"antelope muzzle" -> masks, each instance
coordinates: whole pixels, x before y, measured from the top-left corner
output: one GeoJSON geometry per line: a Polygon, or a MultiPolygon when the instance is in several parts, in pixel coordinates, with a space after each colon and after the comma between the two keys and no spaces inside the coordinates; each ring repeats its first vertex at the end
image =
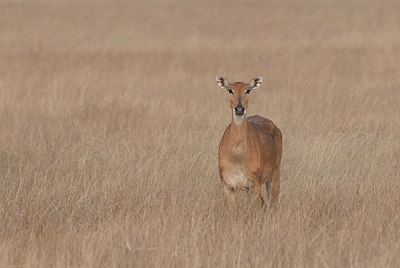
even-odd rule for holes
{"type": "Polygon", "coordinates": [[[240,105],[239,107],[239,105],[235,107],[234,112],[235,110],[235,115],[241,116],[242,114],[243,116],[245,112],[245,108],[244,107],[240,105]]]}

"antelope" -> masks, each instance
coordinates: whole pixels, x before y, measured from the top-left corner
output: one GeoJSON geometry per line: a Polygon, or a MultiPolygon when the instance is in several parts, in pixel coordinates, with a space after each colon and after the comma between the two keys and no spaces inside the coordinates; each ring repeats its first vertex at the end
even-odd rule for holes
{"type": "Polygon", "coordinates": [[[279,193],[280,183],[280,166],[282,154],[282,134],[278,127],[270,120],[257,115],[246,118],[248,103],[248,94],[253,90],[259,87],[262,82],[262,77],[253,78],[249,83],[237,82],[231,84],[225,77],[217,76],[216,78],[218,86],[227,90],[230,95],[230,106],[232,114],[231,120],[231,124],[227,126],[220,143],[218,154],[218,167],[224,195],[225,202],[229,207],[234,198],[234,193],[239,190],[252,191],[253,203],[260,203],[262,207],[265,204],[261,194],[261,188],[262,184],[266,184],[267,195],[271,205],[277,201],[279,193]]]}

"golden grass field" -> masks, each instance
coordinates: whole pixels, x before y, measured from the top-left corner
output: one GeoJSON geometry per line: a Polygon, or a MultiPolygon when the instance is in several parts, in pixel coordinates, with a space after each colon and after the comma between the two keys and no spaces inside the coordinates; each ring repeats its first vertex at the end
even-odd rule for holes
{"type": "Polygon", "coordinates": [[[365,1],[170,1],[14,1],[0,0],[0,267],[374,267],[400,267],[400,1],[365,1]],[[254,76],[263,76],[263,85],[250,94],[248,115],[258,114],[273,120],[283,133],[283,150],[280,203],[276,210],[248,210],[245,194],[238,196],[242,205],[235,216],[227,215],[223,201],[217,165],[217,152],[220,139],[231,118],[227,92],[216,85],[215,75],[222,75],[233,81],[249,82],[254,76]]]}

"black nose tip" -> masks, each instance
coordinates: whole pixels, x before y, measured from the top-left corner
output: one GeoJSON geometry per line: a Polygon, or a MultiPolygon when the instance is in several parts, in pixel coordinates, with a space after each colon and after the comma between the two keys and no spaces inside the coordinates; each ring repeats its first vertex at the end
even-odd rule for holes
{"type": "Polygon", "coordinates": [[[245,110],[246,109],[242,106],[236,106],[235,109],[235,114],[238,115],[243,115],[245,110]]]}

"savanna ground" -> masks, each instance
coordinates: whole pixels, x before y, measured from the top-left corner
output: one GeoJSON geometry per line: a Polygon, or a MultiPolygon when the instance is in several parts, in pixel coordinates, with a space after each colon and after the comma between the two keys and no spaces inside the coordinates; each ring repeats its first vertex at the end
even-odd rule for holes
{"type": "MultiPolygon", "coordinates": [[[[149,266],[262,267],[268,266],[400,267],[400,3],[396,1],[205,1],[2,1],[0,7],[0,266],[57,267],[78,266],[101,267],[149,266]],[[277,210],[251,211],[242,206],[235,217],[228,217],[223,204],[217,166],[217,150],[221,136],[231,117],[227,93],[216,85],[215,75],[227,76],[231,81],[247,81],[261,74],[264,79],[262,86],[250,94],[249,114],[259,114],[273,120],[281,128],[284,138],[280,203],[277,210]]],[[[239,195],[239,201],[245,203],[246,195],[239,195]]]]}

